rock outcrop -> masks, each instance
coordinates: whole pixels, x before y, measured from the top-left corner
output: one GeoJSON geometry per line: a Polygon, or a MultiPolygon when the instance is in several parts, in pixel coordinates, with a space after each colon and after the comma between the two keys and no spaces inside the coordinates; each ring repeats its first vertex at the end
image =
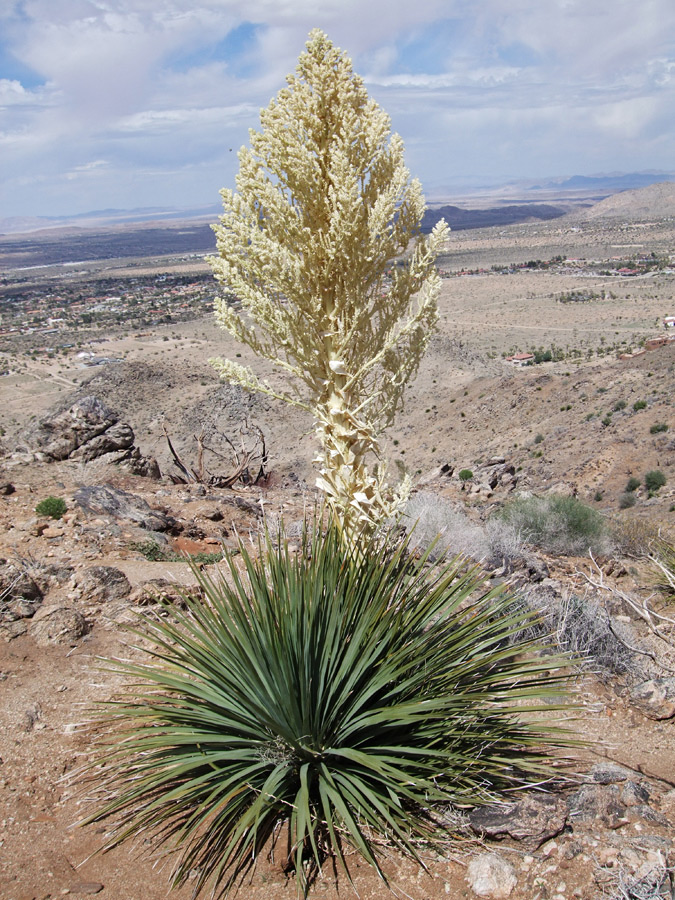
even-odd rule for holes
{"type": "Polygon", "coordinates": [[[118,454],[113,461],[125,465],[132,473],[157,479],[161,477],[158,464],[154,457],[145,457],[135,445],[135,434],[130,424],[120,421],[119,415],[94,395],[87,395],[77,401],[65,410],[44,418],[28,435],[28,443],[38,459],[49,462],[71,459],[87,462],[112,454],[118,454]]]}

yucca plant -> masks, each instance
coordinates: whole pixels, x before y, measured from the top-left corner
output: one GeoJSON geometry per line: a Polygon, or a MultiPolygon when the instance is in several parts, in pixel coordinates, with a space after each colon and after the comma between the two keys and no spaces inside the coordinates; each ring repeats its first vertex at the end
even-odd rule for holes
{"type": "Polygon", "coordinates": [[[388,540],[373,539],[350,552],[334,526],[305,533],[300,552],[292,556],[284,542],[268,535],[254,556],[240,543],[238,557],[228,556],[225,576],[213,578],[196,571],[207,600],[186,599],[187,610],[170,609],[170,617],[144,623],[137,633],[152,646],[147,663],[113,663],[132,679],[127,696],[110,702],[97,725],[105,730],[89,775],[98,781],[105,799],[86,822],[112,822],[105,850],[140,835],[149,847],[177,853],[171,883],[181,885],[192,872],[196,894],[209,882],[218,896],[227,891],[255,862],[262,850],[284,837],[284,856],[303,890],[328,856],[340,861],[348,875],[345,852],[354,848],[384,877],[378,848],[389,845],[420,861],[420,846],[437,845],[443,834],[439,804],[478,804],[501,790],[551,776],[551,762],[542,746],[565,742],[562,734],[544,725],[536,713],[550,708],[550,694],[560,695],[564,663],[536,655],[534,644],[518,637],[528,614],[498,590],[485,591],[480,575],[459,561],[439,567],[388,540]]]}

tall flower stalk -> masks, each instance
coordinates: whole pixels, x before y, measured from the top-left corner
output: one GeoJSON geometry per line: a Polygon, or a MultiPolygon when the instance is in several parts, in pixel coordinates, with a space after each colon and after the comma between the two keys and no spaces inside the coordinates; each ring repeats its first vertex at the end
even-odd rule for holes
{"type": "Polygon", "coordinates": [[[241,302],[238,310],[225,297],[216,301],[216,315],[220,324],[236,338],[273,363],[287,380],[274,386],[257,378],[253,371],[230,360],[211,360],[223,379],[307,409],[313,416],[319,444],[317,486],[324,491],[333,516],[351,538],[371,530],[398,510],[409,489],[407,481],[395,487],[388,485],[380,439],[402,405],[404,388],[416,372],[436,324],[440,282],[434,263],[447,231],[441,222],[427,239],[419,233],[425,203],[419,182],[409,177],[400,136],[391,133],[389,117],[372,101],[349,59],[320,31],[314,30],[287,85],[261,114],[261,130],[250,132],[250,146],[240,150],[236,191],[222,190],[224,212],[216,231],[218,255],[210,260],[216,279],[241,302]]]}

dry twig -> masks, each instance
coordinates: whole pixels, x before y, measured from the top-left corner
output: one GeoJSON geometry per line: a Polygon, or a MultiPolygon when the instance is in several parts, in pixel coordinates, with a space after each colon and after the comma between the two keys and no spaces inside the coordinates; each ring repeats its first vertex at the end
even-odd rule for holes
{"type": "MultiPolygon", "coordinates": [[[[668,655],[675,653],[675,620],[658,612],[650,605],[651,595],[640,602],[614,586],[607,584],[603,571],[591,553],[590,558],[596,574],[594,576],[578,569],[575,574],[580,577],[589,585],[599,592],[605,592],[617,599],[626,607],[646,623],[651,633],[664,644],[668,655]]],[[[608,612],[608,623],[615,637],[631,651],[647,656],[659,667],[670,674],[675,674],[675,669],[660,660],[655,653],[629,645],[616,631],[612,626],[611,617],[608,612]]]]}

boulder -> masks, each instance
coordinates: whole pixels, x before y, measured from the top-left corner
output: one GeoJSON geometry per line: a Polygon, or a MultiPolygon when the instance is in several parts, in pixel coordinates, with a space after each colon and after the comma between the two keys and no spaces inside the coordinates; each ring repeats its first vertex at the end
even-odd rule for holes
{"type": "Polygon", "coordinates": [[[152,509],[144,499],[128,492],[115,488],[110,485],[106,485],[86,486],[77,490],[73,498],[84,511],[97,515],[108,515],[116,519],[134,523],[144,530],[162,532],[172,530],[177,527],[176,520],[157,510],[152,509]]]}
{"type": "Polygon", "coordinates": [[[132,593],[131,601],[140,606],[146,606],[154,604],[174,605],[180,608],[186,608],[186,599],[199,601],[203,599],[203,591],[199,585],[181,585],[159,577],[145,582],[132,593]]]}
{"type": "Polygon", "coordinates": [[[64,411],[41,421],[31,436],[32,445],[49,461],[66,459],[75,451],[110,428],[118,422],[118,416],[94,396],[86,396],[64,411]]]}
{"type": "Polygon", "coordinates": [[[564,828],[567,820],[568,808],[564,798],[550,795],[532,793],[513,803],[488,805],[471,810],[468,816],[471,827],[479,835],[498,839],[508,836],[516,840],[530,842],[538,846],[547,840],[559,834],[564,828]]]}
{"type": "Polygon", "coordinates": [[[38,585],[25,571],[13,564],[3,559],[0,563],[0,601],[7,603],[11,601],[21,600],[31,603],[39,603],[42,599],[42,591],[38,585]]]}
{"type": "Polygon", "coordinates": [[[77,582],[84,600],[90,603],[105,603],[127,597],[131,592],[131,586],[125,574],[117,568],[109,566],[93,566],[86,569],[77,582]]]}
{"type": "Polygon", "coordinates": [[[78,459],[87,462],[112,452],[129,449],[133,446],[135,437],[133,430],[130,425],[118,422],[107,429],[101,434],[86,442],[71,454],[69,458],[78,459]]]}
{"type": "Polygon", "coordinates": [[[27,620],[31,619],[39,609],[43,599],[42,591],[33,579],[23,570],[11,563],[0,559],[0,634],[5,640],[10,640],[23,634],[27,631],[27,620]]]}
{"type": "Polygon", "coordinates": [[[44,647],[56,644],[71,644],[88,633],[90,628],[85,618],[75,609],[68,607],[53,607],[40,612],[33,620],[29,630],[31,635],[39,646],[44,647]]]}
{"type": "Polygon", "coordinates": [[[154,480],[159,481],[162,477],[159,465],[155,457],[142,455],[138,447],[132,447],[119,461],[120,466],[132,474],[154,480]]]}
{"type": "Polygon", "coordinates": [[[652,679],[637,685],[630,691],[629,698],[630,704],[640,710],[646,717],[657,721],[669,719],[675,717],[675,677],[652,679]]]}
{"type": "Polygon", "coordinates": [[[606,827],[613,829],[619,827],[627,822],[625,805],[621,799],[622,789],[616,784],[588,784],[582,786],[570,796],[568,800],[571,821],[591,823],[598,821],[606,827]]]}
{"type": "Polygon", "coordinates": [[[598,784],[612,784],[625,782],[632,778],[635,773],[631,770],[618,764],[610,762],[600,762],[593,765],[588,772],[588,778],[598,784]]]}
{"type": "Polygon", "coordinates": [[[466,882],[476,896],[498,900],[509,897],[517,884],[517,876],[514,867],[506,860],[496,853],[483,853],[471,860],[467,868],[466,882]]]}

